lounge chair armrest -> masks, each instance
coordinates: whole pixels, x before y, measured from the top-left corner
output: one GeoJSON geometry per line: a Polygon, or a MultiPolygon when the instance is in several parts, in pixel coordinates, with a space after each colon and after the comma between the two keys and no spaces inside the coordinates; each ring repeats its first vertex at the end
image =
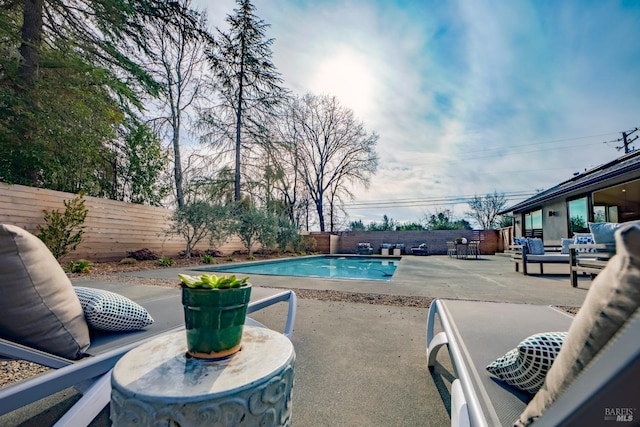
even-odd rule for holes
{"type": "Polygon", "coordinates": [[[247,314],[255,312],[280,302],[288,302],[288,311],[286,324],[283,333],[288,338],[292,338],[293,329],[295,322],[297,306],[297,298],[294,292],[290,290],[287,290],[261,299],[260,299],[250,303],[247,309],[247,314]]]}

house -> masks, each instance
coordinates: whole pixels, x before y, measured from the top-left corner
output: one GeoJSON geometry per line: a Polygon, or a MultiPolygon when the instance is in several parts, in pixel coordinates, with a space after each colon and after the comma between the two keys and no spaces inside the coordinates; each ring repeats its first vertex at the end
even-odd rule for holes
{"type": "Polygon", "coordinates": [[[571,237],[576,233],[589,232],[588,222],[610,222],[619,223],[640,219],[640,149],[610,162],[578,174],[572,178],[504,210],[500,214],[511,214],[514,219],[514,236],[541,237],[546,244],[560,244],[562,237],[571,237]]]}

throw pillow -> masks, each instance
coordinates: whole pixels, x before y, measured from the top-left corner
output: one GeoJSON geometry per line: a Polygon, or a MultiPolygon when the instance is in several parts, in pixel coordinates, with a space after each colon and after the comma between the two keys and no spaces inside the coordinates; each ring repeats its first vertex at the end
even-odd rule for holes
{"type": "Polygon", "coordinates": [[[77,359],[82,357],[90,344],[89,332],[80,303],[73,290],[71,282],[54,257],[42,241],[25,230],[13,225],[0,224],[0,334],[3,338],[69,359],[77,359]]]}
{"type": "Polygon", "coordinates": [[[153,323],[154,319],[149,314],[146,309],[128,298],[112,292],[90,288],[80,287],[75,287],[74,289],[81,303],[85,318],[90,327],[97,329],[106,331],[119,332],[138,330],[153,323]]]}
{"type": "Polygon", "coordinates": [[[520,245],[524,246],[527,245],[527,239],[524,237],[514,237],[514,244],[516,245],[520,245]]]}
{"type": "MultiPolygon", "coordinates": [[[[593,234],[589,233],[574,233],[574,244],[579,244],[583,245],[588,244],[595,244],[594,237],[593,239],[593,234]]],[[[596,253],[598,249],[592,248],[579,248],[575,250],[578,252],[583,252],[596,253]]]]}
{"type": "Polygon", "coordinates": [[[545,383],[529,404],[516,423],[519,426],[529,425],[542,415],[545,411],[580,373],[583,369],[617,332],[626,321],[640,307],[640,224],[623,225],[615,232],[617,252],[611,259],[604,270],[596,276],[581,308],[572,323],[561,350],[547,375],[545,383]]]}
{"type": "Polygon", "coordinates": [[[615,244],[615,239],[614,235],[615,231],[619,228],[620,224],[618,223],[612,223],[603,222],[599,223],[588,223],[589,229],[593,237],[594,243],[603,244],[615,244]]]}
{"type": "Polygon", "coordinates": [[[529,254],[534,255],[543,255],[544,253],[544,245],[542,239],[538,238],[528,238],[527,241],[527,250],[529,254]]]}
{"type": "Polygon", "coordinates": [[[529,336],[515,348],[493,362],[486,368],[489,372],[507,383],[519,389],[533,394],[537,392],[543,384],[547,373],[560,349],[567,332],[546,332],[529,336]]]}
{"type": "Polygon", "coordinates": [[[570,238],[562,238],[561,241],[562,248],[561,251],[562,254],[569,254],[570,252],[570,250],[569,245],[574,243],[574,239],[570,238]]]}

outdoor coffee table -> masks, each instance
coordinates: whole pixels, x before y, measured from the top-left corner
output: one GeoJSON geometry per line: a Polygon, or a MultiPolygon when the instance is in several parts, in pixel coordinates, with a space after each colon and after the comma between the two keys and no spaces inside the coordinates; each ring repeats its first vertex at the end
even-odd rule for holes
{"type": "Polygon", "coordinates": [[[251,326],[251,319],[247,319],[243,334],[241,350],[233,356],[220,360],[205,360],[186,357],[186,331],[168,334],[150,341],[134,349],[121,358],[114,367],[112,375],[111,420],[114,426],[169,425],[189,426],[195,425],[289,426],[291,422],[292,406],[291,400],[294,372],[295,354],[292,343],[284,335],[266,328],[251,326]]]}

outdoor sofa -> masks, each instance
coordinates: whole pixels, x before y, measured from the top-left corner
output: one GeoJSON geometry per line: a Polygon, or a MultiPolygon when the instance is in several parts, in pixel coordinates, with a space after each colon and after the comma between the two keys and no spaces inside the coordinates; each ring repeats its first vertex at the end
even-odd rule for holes
{"type": "MultiPolygon", "coordinates": [[[[56,422],[56,426],[77,426],[88,425],[110,401],[111,386],[110,373],[118,360],[131,349],[162,334],[184,330],[183,309],[179,289],[112,283],[112,290],[118,288],[129,296],[100,289],[74,286],[44,244],[36,237],[18,227],[0,223],[0,359],[30,361],[53,369],[22,381],[0,388],[0,416],[8,413],[70,387],[75,387],[83,396],[56,422]]],[[[252,298],[247,310],[248,314],[280,302],[288,303],[287,319],[284,328],[284,334],[291,338],[296,315],[296,295],[291,291],[253,287],[252,298]]],[[[247,316],[246,323],[257,326],[263,326],[247,316]]]]}
{"type": "Polygon", "coordinates": [[[522,272],[525,276],[529,274],[528,264],[539,264],[540,274],[544,275],[544,264],[569,264],[569,253],[565,251],[563,254],[562,245],[544,245],[541,239],[537,238],[517,238],[516,244],[509,246],[512,252],[511,259],[514,263],[515,271],[519,273],[521,265],[522,272]]]}
{"type": "Polygon", "coordinates": [[[637,381],[640,371],[640,224],[622,225],[616,232],[617,253],[592,283],[581,308],[574,319],[556,308],[546,306],[453,300],[435,300],[430,307],[427,323],[427,362],[435,381],[440,374],[446,381],[451,376],[438,360],[438,349],[447,347],[454,374],[450,392],[451,426],[499,426],[518,425],[553,426],[608,425],[607,421],[636,421],[640,397],[637,392],[637,381]]]}

